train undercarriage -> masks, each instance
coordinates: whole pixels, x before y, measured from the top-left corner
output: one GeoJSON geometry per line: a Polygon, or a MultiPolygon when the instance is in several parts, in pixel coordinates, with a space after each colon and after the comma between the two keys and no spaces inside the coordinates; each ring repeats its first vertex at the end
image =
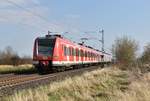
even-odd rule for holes
{"type": "Polygon", "coordinates": [[[39,74],[45,74],[49,73],[62,72],[68,70],[76,69],[85,68],[91,66],[99,66],[100,68],[104,68],[106,66],[112,64],[109,62],[105,62],[93,63],[81,64],[83,63],[79,64],[68,65],[54,66],[53,67],[52,61],[48,61],[50,62],[47,64],[43,64],[43,61],[40,61],[39,64],[34,65],[37,70],[39,74]]]}

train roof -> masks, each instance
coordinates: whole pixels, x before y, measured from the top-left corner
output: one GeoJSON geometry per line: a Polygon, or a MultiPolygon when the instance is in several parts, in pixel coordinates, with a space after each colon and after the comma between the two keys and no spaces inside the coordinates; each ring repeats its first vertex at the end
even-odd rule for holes
{"type": "Polygon", "coordinates": [[[40,39],[46,39],[44,38],[51,39],[58,38],[65,39],[71,42],[78,44],[80,46],[81,46],[94,50],[98,52],[102,52],[108,55],[112,55],[108,53],[104,51],[104,52],[94,48],[90,46],[88,46],[82,43],[77,43],[70,40],[61,36],[60,34],[56,34],[52,35],[48,34],[49,35],[45,35],[45,37],[37,37],[40,39]]]}
{"type": "Polygon", "coordinates": [[[61,35],[57,34],[55,35],[45,35],[45,37],[38,37],[38,39],[46,39],[44,38],[49,39],[53,39],[59,37],[59,38],[63,38],[61,35]]]}

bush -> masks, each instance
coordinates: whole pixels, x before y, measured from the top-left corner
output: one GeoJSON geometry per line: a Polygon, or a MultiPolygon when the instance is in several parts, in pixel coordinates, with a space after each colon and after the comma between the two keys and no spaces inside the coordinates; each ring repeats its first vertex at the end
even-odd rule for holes
{"type": "Polygon", "coordinates": [[[132,66],[131,65],[136,61],[136,54],[138,47],[138,45],[136,41],[132,39],[129,39],[131,38],[124,36],[126,37],[118,38],[116,39],[114,45],[113,43],[112,52],[116,59],[116,61],[120,66],[121,67],[123,68],[121,69],[130,69],[128,68],[132,66]]]}

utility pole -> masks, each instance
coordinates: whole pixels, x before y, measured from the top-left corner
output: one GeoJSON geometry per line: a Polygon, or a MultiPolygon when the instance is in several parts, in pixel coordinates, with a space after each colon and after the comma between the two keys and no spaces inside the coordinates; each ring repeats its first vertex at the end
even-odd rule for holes
{"type": "MultiPolygon", "coordinates": [[[[101,54],[102,62],[105,62],[104,61],[104,57],[105,59],[104,52],[105,52],[104,47],[104,30],[103,29],[98,32],[102,34],[101,38],[102,48],[102,56],[101,54]]],[[[105,64],[103,63],[102,65],[102,69],[103,68],[105,64]]]]}
{"type": "Polygon", "coordinates": [[[103,29],[98,32],[102,34],[101,40],[102,46],[102,50],[101,48],[102,52],[105,52],[104,45],[105,44],[104,41],[104,30],[103,29]]]}

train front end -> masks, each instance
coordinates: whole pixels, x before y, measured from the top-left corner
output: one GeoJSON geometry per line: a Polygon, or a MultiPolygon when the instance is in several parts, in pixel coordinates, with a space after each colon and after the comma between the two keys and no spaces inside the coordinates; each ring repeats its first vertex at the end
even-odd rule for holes
{"type": "Polygon", "coordinates": [[[40,37],[35,40],[33,52],[33,64],[38,71],[41,72],[46,71],[50,71],[51,67],[52,69],[53,55],[56,41],[56,37],[53,37],[49,35],[49,36],[44,37],[40,37]]]}

